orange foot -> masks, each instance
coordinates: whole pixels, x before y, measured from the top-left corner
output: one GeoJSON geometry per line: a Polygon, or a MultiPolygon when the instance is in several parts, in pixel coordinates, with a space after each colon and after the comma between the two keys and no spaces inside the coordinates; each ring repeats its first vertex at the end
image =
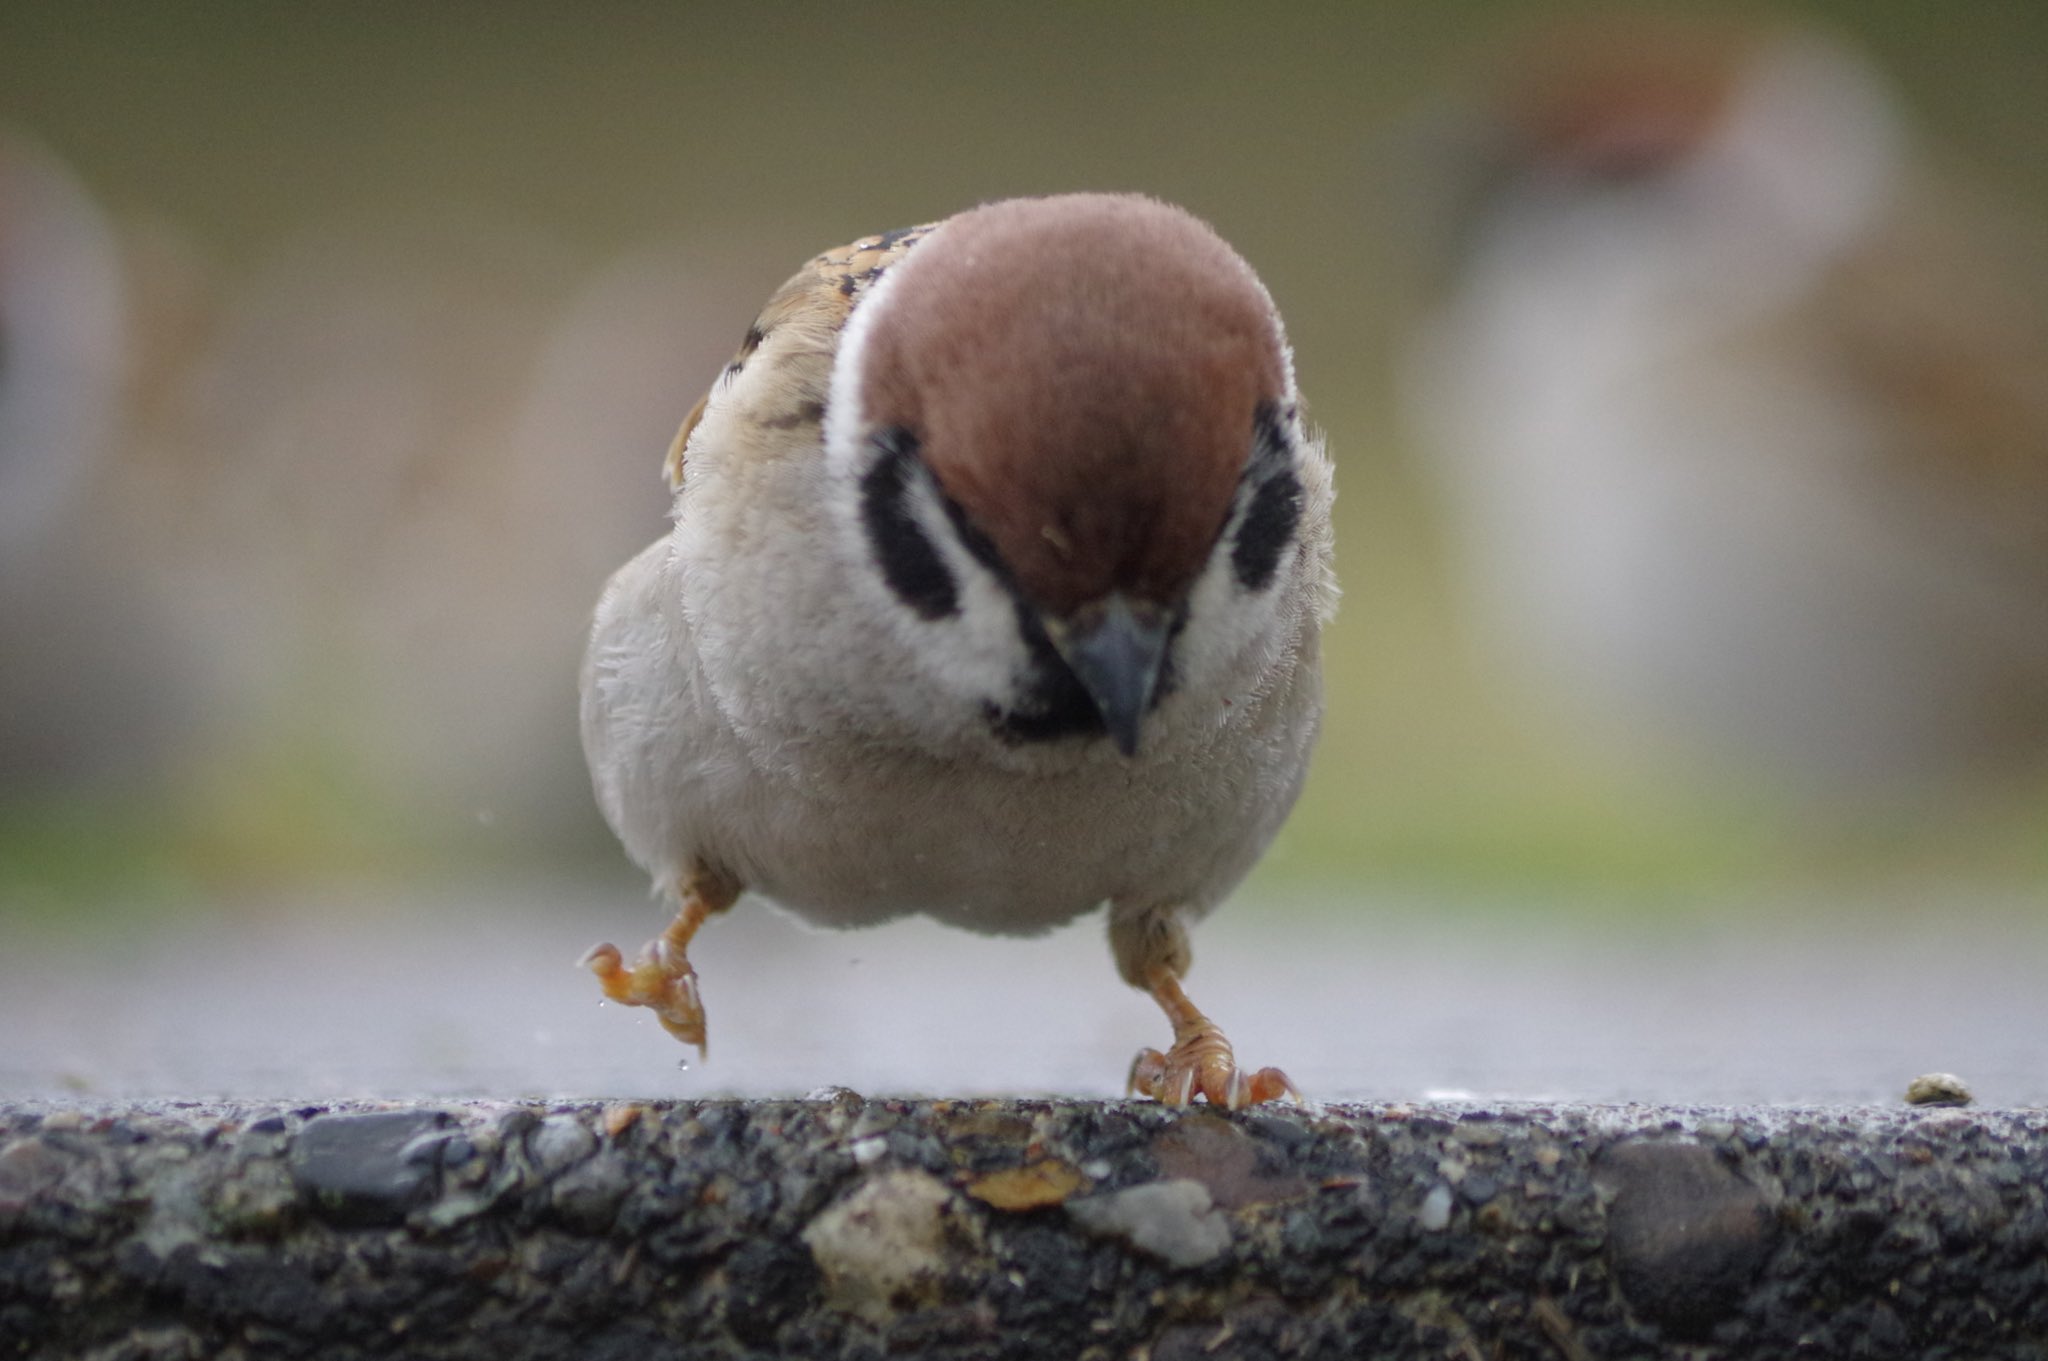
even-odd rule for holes
{"type": "Polygon", "coordinates": [[[695,970],[687,958],[687,945],[711,913],[726,909],[738,895],[739,886],[700,871],[681,889],[679,911],[662,935],[643,948],[630,967],[624,965],[619,948],[606,942],[590,949],[579,962],[597,976],[607,997],[626,1005],[650,1007],[665,1030],[681,1041],[697,1048],[700,1059],[707,1053],[706,1019],[695,970]]]}
{"type": "Polygon", "coordinates": [[[680,1041],[695,1046],[701,1059],[707,1052],[706,1020],[695,972],[683,951],[672,946],[665,935],[645,945],[630,968],[624,966],[620,950],[608,942],[593,947],[579,962],[597,976],[607,997],[625,1005],[651,1007],[663,1027],[680,1041]]]}
{"type": "Polygon", "coordinates": [[[1171,1106],[1186,1106],[1199,1094],[1212,1105],[1234,1110],[1286,1097],[1300,1103],[1301,1093],[1283,1071],[1270,1066],[1249,1074],[1236,1066],[1230,1047],[1219,1031],[1194,1045],[1178,1043],[1167,1053],[1147,1048],[1138,1054],[1129,1073],[1128,1090],[1171,1106]]]}
{"type": "Polygon", "coordinates": [[[1162,971],[1154,980],[1150,989],[1175,1026],[1175,1044],[1165,1053],[1149,1048],[1139,1052],[1129,1073],[1127,1090],[1172,1106],[1187,1106],[1199,1095],[1212,1105],[1234,1110],[1284,1097],[1299,1103],[1303,1098],[1294,1084],[1280,1069],[1269,1067],[1248,1074],[1237,1067],[1231,1046],[1219,1027],[1195,1008],[1172,975],[1162,971]]]}

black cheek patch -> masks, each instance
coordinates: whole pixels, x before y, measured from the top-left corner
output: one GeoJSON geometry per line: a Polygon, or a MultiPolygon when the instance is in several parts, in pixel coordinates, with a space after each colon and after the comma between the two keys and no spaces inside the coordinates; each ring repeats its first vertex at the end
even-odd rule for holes
{"type": "Polygon", "coordinates": [[[1265,478],[1253,493],[1231,549],[1231,559],[1234,576],[1245,589],[1260,592],[1273,582],[1281,557],[1293,541],[1301,518],[1302,485],[1293,470],[1282,471],[1265,478]]]}
{"type": "Polygon", "coordinates": [[[909,432],[898,430],[878,434],[875,442],[885,451],[861,482],[861,509],[864,531],[887,586],[910,608],[924,619],[935,620],[959,614],[958,585],[940,554],[915,517],[909,501],[917,454],[917,441],[909,432]]]}

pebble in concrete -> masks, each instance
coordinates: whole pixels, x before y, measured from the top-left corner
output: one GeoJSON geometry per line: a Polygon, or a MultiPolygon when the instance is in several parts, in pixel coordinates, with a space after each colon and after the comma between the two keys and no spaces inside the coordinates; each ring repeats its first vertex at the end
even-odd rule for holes
{"type": "Polygon", "coordinates": [[[923,1171],[902,1168],[872,1177],[818,1215],[801,1233],[825,1281],[828,1303],[882,1325],[900,1313],[934,1305],[945,1295],[948,1282],[973,1255],[980,1236],[974,1222],[950,1188],[923,1171]]]}
{"type": "Polygon", "coordinates": [[[292,1153],[292,1174],[300,1189],[335,1223],[371,1226],[400,1224],[408,1211],[431,1195],[438,1179],[438,1156],[448,1118],[440,1111],[397,1111],[328,1115],[313,1119],[301,1133],[292,1153]]]}
{"type": "Polygon", "coordinates": [[[1905,1093],[1905,1100],[1910,1106],[1961,1107],[1971,1105],[1975,1097],[1966,1082],[1957,1075],[1941,1072],[1919,1075],[1909,1083],[1905,1093]]]}
{"type": "Polygon", "coordinates": [[[1688,1141],[1649,1139],[1623,1142],[1609,1149],[1595,1167],[1596,1184],[1613,1198],[1608,1213],[1608,1257],[1623,1293],[1637,1312],[1684,1336],[1703,1336],[1738,1303],[1771,1254],[1775,1227],[1764,1192],[1735,1174],[1710,1149],[1688,1141]]]}
{"type": "Polygon", "coordinates": [[[1225,1252],[1233,1241],[1228,1220],[1217,1210],[1208,1189],[1200,1181],[1178,1178],[1138,1185],[1118,1192],[1068,1201],[1067,1210],[1080,1225],[1094,1234],[1120,1238],[1178,1268],[1198,1267],[1225,1252]]]}

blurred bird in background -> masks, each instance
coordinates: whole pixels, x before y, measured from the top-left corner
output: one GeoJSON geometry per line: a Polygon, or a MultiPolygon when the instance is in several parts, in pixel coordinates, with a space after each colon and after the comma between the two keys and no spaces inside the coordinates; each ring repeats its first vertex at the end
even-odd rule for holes
{"type": "Polygon", "coordinates": [[[581,613],[615,557],[659,527],[644,469],[607,451],[665,446],[675,389],[715,365],[729,343],[722,283],[702,252],[654,244],[593,262],[496,223],[441,219],[331,224],[297,233],[230,278],[209,270],[169,228],[115,230],[58,159],[24,136],[0,139],[0,798],[17,813],[65,796],[170,801],[152,821],[218,840],[237,864],[299,872],[364,835],[441,855],[458,846],[598,843],[571,723],[581,613]]]}
{"type": "Polygon", "coordinates": [[[242,697],[241,747],[338,765],[337,777],[436,844],[452,838],[573,841],[589,819],[561,794],[581,772],[572,728],[556,736],[575,696],[556,660],[576,654],[579,608],[618,550],[661,523],[643,504],[647,480],[609,450],[662,447],[672,391],[719,352],[704,316],[717,292],[678,250],[647,248],[606,265],[564,260],[543,240],[482,221],[419,221],[316,230],[288,243],[225,300],[212,338],[187,375],[181,410],[167,423],[163,498],[177,510],[152,553],[191,584],[183,627],[225,671],[224,690],[242,697]]]}
{"type": "Polygon", "coordinates": [[[1431,193],[1454,206],[1447,277],[1405,364],[1405,399],[1444,503],[1485,646],[1602,734],[1834,806],[1907,799],[2048,759],[2048,311],[2041,244],[1933,163],[1884,79],[1859,52],[1816,28],[1621,15],[1585,21],[1512,46],[1481,89],[1430,121],[1431,193]]]}
{"type": "Polygon", "coordinates": [[[0,126],[0,795],[34,784],[59,792],[131,782],[165,755],[187,694],[184,676],[163,664],[164,633],[146,592],[130,589],[122,539],[102,513],[125,423],[133,328],[121,243],[112,225],[68,167],[41,143],[21,130],[0,126]]]}

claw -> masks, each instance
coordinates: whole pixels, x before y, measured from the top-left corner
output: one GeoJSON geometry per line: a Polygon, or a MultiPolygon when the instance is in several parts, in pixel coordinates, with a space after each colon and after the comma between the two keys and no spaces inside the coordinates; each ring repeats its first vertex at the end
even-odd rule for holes
{"type": "Polygon", "coordinates": [[[1246,1105],[1263,1104],[1284,1098],[1294,1105],[1307,1105],[1306,1099],[1289,1077],[1280,1068],[1266,1067],[1259,1070],[1250,1077],[1246,1091],[1246,1105]]]}
{"type": "Polygon", "coordinates": [[[1145,1048],[1134,1059],[1127,1081],[1127,1090],[1175,1107],[1189,1106],[1198,1094],[1211,1105],[1234,1111],[1285,1097],[1300,1105],[1303,1099],[1298,1088],[1280,1069],[1269,1067],[1247,1074],[1236,1065],[1232,1048],[1220,1028],[1192,1006],[1176,981],[1167,975],[1152,988],[1174,1022],[1177,1039],[1167,1053],[1145,1048]]]}
{"type": "Polygon", "coordinates": [[[1127,1076],[1125,1095],[1151,1095],[1165,1074],[1165,1056],[1155,1049],[1145,1048],[1135,1056],[1127,1076]]]}
{"type": "Polygon", "coordinates": [[[665,1030],[677,1039],[698,1049],[700,1060],[708,1054],[706,1019],[696,974],[683,952],[663,939],[643,949],[630,967],[625,967],[618,947],[604,942],[587,951],[580,962],[597,977],[607,997],[624,1005],[649,1007],[665,1030]]]}
{"type": "Polygon", "coordinates": [[[696,973],[687,956],[687,946],[709,916],[729,908],[743,889],[731,876],[697,864],[675,887],[679,910],[662,934],[642,949],[629,968],[623,964],[620,951],[608,942],[592,947],[580,962],[596,975],[607,997],[627,1005],[649,1007],[668,1033],[697,1049],[701,1061],[708,1053],[705,1014],[696,973]]]}

